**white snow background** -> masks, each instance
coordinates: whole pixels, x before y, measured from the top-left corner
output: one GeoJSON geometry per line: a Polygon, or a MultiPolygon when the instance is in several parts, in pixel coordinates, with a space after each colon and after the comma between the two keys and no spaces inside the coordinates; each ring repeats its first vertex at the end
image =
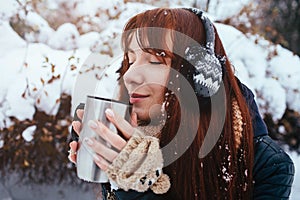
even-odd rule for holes
{"type": "MultiPolygon", "coordinates": [[[[58,99],[62,93],[73,95],[72,92],[75,86],[75,82],[79,71],[89,67],[85,60],[94,52],[101,52],[106,51],[119,44],[112,35],[119,34],[128,18],[139,12],[153,7],[149,5],[138,3],[125,3],[120,0],[115,1],[95,0],[85,1],[75,0],[71,1],[65,0],[59,0],[47,1],[49,8],[58,9],[61,2],[71,5],[75,2],[80,5],[73,10],[73,15],[79,16],[88,15],[92,16],[99,9],[108,10],[111,16],[121,14],[117,17],[105,18],[95,18],[94,22],[101,25],[99,31],[89,31],[89,24],[83,24],[81,28],[86,33],[80,35],[76,26],[70,23],[66,23],[60,26],[55,30],[49,26],[48,21],[28,7],[28,14],[20,12],[21,5],[14,0],[0,1],[0,68],[1,72],[0,87],[0,130],[13,124],[9,117],[15,117],[20,120],[32,119],[36,109],[53,115],[57,113],[59,105],[58,99]],[[9,18],[17,13],[21,13],[21,17],[31,29],[25,33],[24,40],[12,29],[9,23],[9,18]],[[46,83],[54,77],[57,78],[52,82],[46,83]]],[[[245,35],[231,26],[215,23],[216,27],[222,40],[228,55],[236,70],[236,74],[256,95],[256,99],[262,115],[271,114],[276,122],[282,117],[286,108],[300,112],[300,59],[291,52],[279,45],[273,45],[268,41],[255,35],[245,35]],[[276,49],[278,54],[268,60],[268,54],[276,49]]],[[[225,1],[213,0],[211,6],[209,16],[214,20],[221,19],[231,16],[239,11],[250,0],[235,0],[225,1]]],[[[287,151],[295,163],[296,171],[294,184],[292,191],[291,199],[295,199],[300,196],[300,175],[298,171],[300,164],[300,157],[296,153],[287,151]]],[[[103,83],[101,88],[97,88],[102,95],[111,95],[114,77],[110,75],[102,79],[103,83]]],[[[192,6],[192,0],[179,4],[179,1],[163,1],[162,5],[168,4],[173,7],[192,6]]],[[[22,134],[24,141],[30,141],[35,130],[35,125],[26,129],[22,134]]],[[[82,100],[83,96],[73,96],[73,107],[82,100]]],[[[5,144],[0,135],[0,148],[5,144]]],[[[120,54],[113,49],[114,56],[120,54]]],[[[18,1],[24,4],[25,1],[18,1]]],[[[102,59],[106,59],[105,54],[102,59]]]]}

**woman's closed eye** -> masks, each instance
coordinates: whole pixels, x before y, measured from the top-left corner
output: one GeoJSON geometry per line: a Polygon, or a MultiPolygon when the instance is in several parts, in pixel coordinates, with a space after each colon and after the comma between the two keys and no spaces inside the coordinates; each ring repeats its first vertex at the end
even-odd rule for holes
{"type": "Polygon", "coordinates": [[[160,61],[159,61],[149,61],[150,65],[151,64],[159,65],[164,63],[160,61]]]}
{"type": "MultiPolygon", "coordinates": [[[[163,62],[159,61],[149,61],[149,63],[153,65],[157,65],[164,64],[163,62]]],[[[128,63],[129,65],[130,66],[135,63],[133,62],[135,61],[132,61],[128,63]]]]}

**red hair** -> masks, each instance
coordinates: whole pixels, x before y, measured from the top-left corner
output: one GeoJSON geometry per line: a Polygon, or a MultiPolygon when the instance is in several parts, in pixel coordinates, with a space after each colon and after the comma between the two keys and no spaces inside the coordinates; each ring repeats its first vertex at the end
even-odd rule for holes
{"type": "MultiPolygon", "coordinates": [[[[221,95],[224,100],[219,106],[226,107],[225,119],[225,123],[220,123],[219,114],[213,115],[210,101],[202,98],[198,98],[200,113],[200,118],[195,109],[190,106],[188,98],[184,103],[180,105],[178,99],[173,95],[169,95],[166,110],[169,117],[162,131],[160,139],[161,147],[167,145],[175,136],[178,130],[179,126],[183,127],[185,135],[176,137],[176,145],[167,152],[163,152],[165,157],[180,151],[185,151],[177,160],[164,168],[164,172],[170,176],[171,182],[171,188],[167,194],[168,199],[226,199],[250,199],[252,191],[253,143],[253,135],[251,119],[247,105],[239,87],[217,31],[215,31],[215,54],[225,58],[223,81],[225,92],[220,91],[221,95]],[[236,148],[235,137],[232,124],[232,107],[231,103],[233,98],[236,100],[242,113],[243,121],[243,134],[239,148],[236,148]],[[210,125],[216,130],[221,127],[222,132],[216,144],[207,156],[203,158],[199,158],[199,151],[210,125]],[[187,145],[186,138],[193,137],[194,139],[191,145],[187,145]],[[196,137],[191,134],[194,127],[197,131],[196,137]]],[[[206,40],[205,33],[201,20],[194,14],[187,10],[179,8],[167,9],[161,8],[146,11],[135,16],[129,20],[124,29],[123,40],[124,52],[124,58],[122,66],[118,72],[122,77],[129,67],[127,52],[127,47],[132,38],[132,33],[137,29],[145,27],[152,27],[165,28],[160,31],[161,37],[154,37],[150,30],[135,34],[142,49],[153,54],[159,52],[167,46],[166,38],[170,36],[167,29],[175,30],[184,34],[195,40],[203,46],[206,40]],[[148,49],[146,45],[158,47],[154,49],[148,49]]],[[[178,55],[167,51],[167,56],[172,57],[172,68],[182,74],[186,77],[189,73],[190,65],[179,55],[183,55],[186,48],[189,44],[188,41],[179,40],[175,35],[171,35],[171,39],[178,55]]],[[[124,85],[121,81],[122,100],[129,98],[124,89],[124,85]]],[[[170,80],[173,80],[173,87],[180,87],[180,79],[176,82],[175,78],[171,75],[170,80]]],[[[179,98],[187,98],[185,91],[179,91],[179,98]]],[[[220,135],[215,133],[217,138],[220,135]]]]}

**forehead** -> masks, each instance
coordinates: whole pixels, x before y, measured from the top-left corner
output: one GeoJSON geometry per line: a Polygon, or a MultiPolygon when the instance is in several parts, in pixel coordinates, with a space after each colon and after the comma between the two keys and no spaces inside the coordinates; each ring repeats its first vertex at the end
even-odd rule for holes
{"type": "Polygon", "coordinates": [[[139,45],[137,40],[136,33],[131,33],[133,34],[129,37],[131,38],[128,45],[128,49],[131,51],[134,50],[132,51],[136,50],[141,49],[139,45]]]}
{"type": "Polygon", "coordinates": [[[130,33],[128,43],[127,42],[128,45],[126,49],[130,50],[147,49],[153,49],[157,50],[164,51],[172,52],[173,47],[172,30],[166,29],[162,31],[162,28],[148,27],[146,28],[140,28],[130,33]]]}

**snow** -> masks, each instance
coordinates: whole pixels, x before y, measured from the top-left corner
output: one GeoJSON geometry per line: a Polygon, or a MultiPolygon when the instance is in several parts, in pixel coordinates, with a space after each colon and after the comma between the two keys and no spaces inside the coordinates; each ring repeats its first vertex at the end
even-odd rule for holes
{"type": "MultiPolygon", "coordinates": [[[[63,92],[72,95],[72,113],[77,104],[85,101],[86,94],[95,93],[100,94],[105,97],[112,97],[117,89],[116,82],[117,77],[113,74],[120,64],[121,56],[120,44],[118,38],[126,21],[136,13],[153,8],[152,5],[137,3],[126,3],[120,0],[116,1],[98,0],[85,1],[77,0],[71,1],[61,0],[47,1],[47,6],[52,9],[59,9],[64,2],[67,8],[73,8],[72,15],[100,24],[100,29],[95,31],[90,23],[84,21],[80,23],[81,31],[76,24],[63,23],[56,30],[50,26],[46,18],[34,11],[30,6],[25,8],[29,11],[26,16],[17,1],[9,0],[0,2],[0,68],[2,75],[0,81],[0,130],[13,124],[9,117],[15,117],[20,120],[32,119],[36,109],[51,115],[56,115],[60,103],[58,99],[63,92]],[[15,16],[17,12],[21,13],[19,17],[23,20],[25,25],[29,28],[23,39],[12,29],[8,21],[10,17],[15,16]],[[87,73],[79,74],[95,65],[101,67],[87,73]],[[97,53],[112,51],[113,56],[97,53]],[[101,81],[95,76],[88,73],[93,73],[102,77],[101,81]],[[108,70],[105,65],[112,65],[108,70]],[[108,10],[108,15],[103,14],[108,10]],[[97,13],[102,13],[98,18],[97,13]]],[[[269,42],[255,35],[245,35],[231,26],[215,23],[217,29],[236,74],[254,93],[262,115],[270,113],[275,121],[279,120],[287,107],[300,113],[300,58],[279,45],[273,45],[269,42]],[[276,51],[276,55],[269,59],[269,55],[276,51]]],[[[215,21],[235,14],[250,0],[236,1],[238,0],[222,1],[211,1],[208,15],[215,21]]],[[[300,194],[300,187],[295,184],[300,182],[300,176],[296,169],[296,175],[291,199],[296,199],[300,194]]],[[[23,132],[23,136],[26,141],[30,141],[35,128],[33,125],[23,132]]],[[[188,0],[181,4],[177,1],[168,1],[172,7],[189,6],[195,1],[188,0]]],[[[293,152],[289,152],[297,168],[300,164],[300,157],[293,152]]],[[[0,149],[4,142],[0,139],[0,149]]],[[[18,1],[22,4],[26,1],[18,1]]]]}
{"type": "Polygon", "coordinates": [[[6,2],[5,3],[1,2],[0,11],[0,23],[3,19],[3,21],[10,19],[8,18],[10,17],[18,12],[19,5],[18,5],[17,1],[13,0],[6,0],[6,2]]]}
{"type": "Polygon", "coordinates": [[[271,60],[269,64],[268,72],[272,77],[276,78],[285,90],[287,97],[286,101],[289,108],[293,110],[299,111],[300,110],[300,106],[299,102],[300,98],[300,80],[299,76],[300,72],[300,68],[299,61],[300,63],[300,58],[289,51],[280,46],[277,46],[276,48],[278,55],[271,60]]]}
{"type": "MultiPolygon", "coordinates": [[[[242,8],[250,2],[250,0],[241,0],[239,1],[235,0],[219,1],[215,0],[217,1],[211,1],[211,3],[209,5],[208,10],[215,16],[215,20],[217,20],[227,18],[232,16],[239,12],[242,8]]],[[[202,2],[200,1],[202,0],[198,0],[198,2],[202,2]]],[[[202,6],[206,7],[205,5],[202,6]]],[[[205,2],[205,1],[201,1],[203,2],[205,2]]]]}
{"type": "Polygon", "coordinates": [[[34,136],[34,131],[36,130],[37,126],[35,125],[31,126],[30,126],[23,131],[22,134],[23,139],[27,142],[33,141],[32,140],[34,136]]]}
{"type": "Polygon", "coordinates": [[[271,78],[265,78],[262,83],[262,85],[261,89],[258,93],[258,95],[262,98],[258,98],[257,102],[260,108],[260,112],[266,114],[272,114],[273,121],[276,121],[282,117],[286,109],[286,94],[284,89],[275,79],[271,78]],[[273,96],[274,91],[272,90],[274,90],[280,94],[282,95],[273,96]]]}
{"type": "Polygon", "coordinates": [[[77,42],[78,48],[91,47],[95,42],[96,41],[100,39],[100,34],[97,32],[92,31],[94,32],[89,32],[80,36],[79,37],[77,42]]]}
{"type": "MultiPolygon", "coordinates": [[[[1,68],[5,74],[0,82],[0,92],[1,96],[0,101],[2,105],[6,104],[6,107],[0,105],[0,109],[3,113],[1,120],[9,120],[8,117],[15,116],[18,120],[32,119],[34,113],[36,108],[51,115],[56,115],[59,104],[57,101],[62,93],[71,94],[72,89],[78,70],[79,69],[71,70],[71,65],[77,66],[78,69],[86,57],[92,52],[87,48],[83,48],[72,51],[61,51],[57,49],[53,49],[42,43],[27,43],[21,40],[19,36],[15,34],[11,34],[11,35],[7,38],[13,42],[9,43],[3,40],[0,40],[5,48],[0,48],[1,58],[0,60],[1,68]],[[10,48],[10,52],[6,50],[10,48]]],[[[3,23],[0,29],[2,30],[0,34],[1,38],[5,37],[8,33],[12,33],[12,30],[7,23],[3,23]]],[[[69,45],[68,49],[73,48],[72,44],[67,41],[61,44],[69,45]]],[[[64,36],[61,32],[60,35],[64,36]]]]}
{"type": "Polygon", "coordinates": [[[50,29],[48,22],[44,19],[38,14],[34,12],[28,12],[24,20],[26,21],[26,25],[30,27],[31,27],[31,31],[25,34],[25,37],[27,41],[32,42],[39,42],[44,43],[48,41],[51,38],[54,31],[51,27],[50,29]]]}
{"type": "Polygon", "coordinates": [[[49,40],[48,43],[48,45],[54,49],[69,50],[76,49],[77,47],[77,43],[79,35],[79,33],[75,25],[70,23],[65,23],[59,27],[49,40]]]}
{"type": "Polygon", "coordinates": [[[217,29],[220,35],[220,37],[223,42],[229,58],[233,64],[239,72],[239,65],[235,65],[235,62],[239,62],[244,64],[242,65],[246,67],[248,74],[248,78],[250,82],[250,85],[259,90],[262,86],[262,82],[256,80],[263,80],[265,77],[265,73],[267,66],[267,59],[266,61],[267,53],[267,49],[264,49],[256,45],[253,41],[237,30],[232,27],[222,24],[216,24],[217,29]]]}
{"type": "Polygon", "coordinates": [[[28,118],[32,119],[33,116],[35,112],[34,105],[34,100],[31,98],[20,98],[25,90],[27,84],[26,79],[23,74],[16,74],[14,78],[11,80],[13,80],[7,88],[6,101],[9,105],[9,109],[7,109],[5,114],[9,117],[14,116],[18,119],[20,120],[24,120],[28,118]]]}
{"type": "Polygon", "coordinates": [[[247,85],[254,93],[262,115],[268,114],[272,114],[273,120],[276,121],[282,117],[286,108],[287,107],[300,113],[300,106],[298,102],[300,101],[300,78],[298,75],[300,71],[300,58],[279,45],[270,46],[271,43],[257,36],[247,36],[232,27],[222,24],[216,23],[217,30],[224,45],[230,60],[234,66],[236,76],[240,78],[242,82],[247,84],[247,85]],[[269,53],[276,50],[277,55],[268,60],[269,53]],[[257,45],[255,42],[257,39],[257,45]]]}

